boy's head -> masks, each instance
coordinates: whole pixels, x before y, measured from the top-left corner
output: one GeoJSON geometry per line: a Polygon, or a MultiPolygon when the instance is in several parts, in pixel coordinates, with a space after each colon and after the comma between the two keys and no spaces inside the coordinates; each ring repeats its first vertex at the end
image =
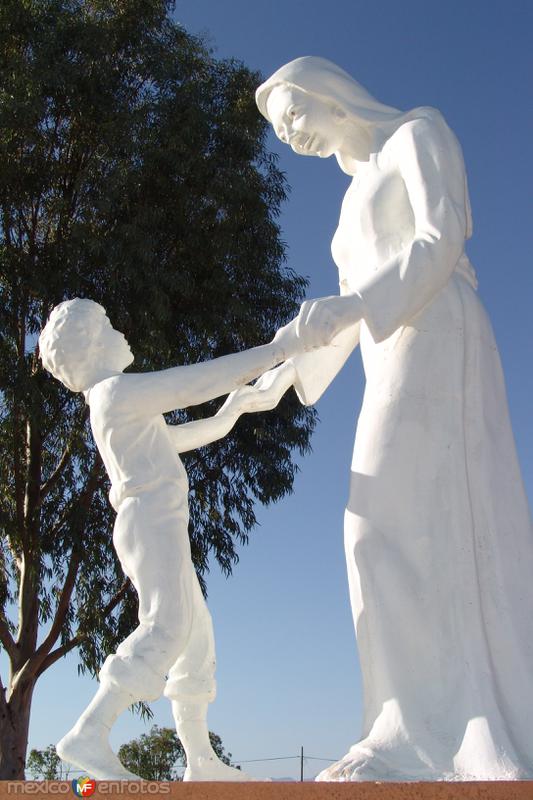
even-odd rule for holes
{"type": "Polygon", "coordinates": [[[113,329],[103,307],[92,300],[76,298],[61,303],[53,309],[47,322],[39,337],[40,356],[44,367],[56,378],[73,391],[82,391],[90,387],[104,371],[119,372],[126,368],[134,359],[123,335],[113,329]]]}

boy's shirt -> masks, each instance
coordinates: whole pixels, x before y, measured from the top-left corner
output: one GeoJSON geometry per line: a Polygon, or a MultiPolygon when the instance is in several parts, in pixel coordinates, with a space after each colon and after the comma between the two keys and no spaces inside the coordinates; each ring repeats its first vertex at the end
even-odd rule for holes
{"type": "Polygon", "coordinates": [[[97,384],[85,394],[90,407],[90,418],[93,435],[111,482],[109,497],[112,506],[118,512],[121,503],[128,497],[138,497],[148,493],[156,498],[159,493],[169,490],[175,502],[188,504],[188,478],[184,467],[172,442],[163,416],[146,414],[142,408],[131,402],[130,386],[134,390],[135,375],[109,377],[97,384]]]}

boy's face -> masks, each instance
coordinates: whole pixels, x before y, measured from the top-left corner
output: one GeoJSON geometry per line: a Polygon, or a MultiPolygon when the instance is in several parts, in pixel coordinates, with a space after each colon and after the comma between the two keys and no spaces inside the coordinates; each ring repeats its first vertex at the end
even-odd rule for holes
{"type": "Polygon", "coordinates": [[[96,356],[96,360],[105,368],[114,371],[121,372],[133,362],[133,355],[129,345],[124,335],[120,332],[114,329],[107,318],[105,318],[102,328],[98,350],[96,356]]]}

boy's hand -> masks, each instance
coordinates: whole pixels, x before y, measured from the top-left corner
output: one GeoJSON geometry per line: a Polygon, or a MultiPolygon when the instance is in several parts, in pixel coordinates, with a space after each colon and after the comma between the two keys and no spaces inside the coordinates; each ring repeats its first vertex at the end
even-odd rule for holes
{"type": "Polygon", "coordinates": [[[257,379],[253,386],[253,388],[256,392],[260,391],[264,392],[269,390],[274,383],[277,377],[284,368],[284,364],[279,366],[264,373],[257,379]]]}
{"type": "Polygon", "coordinates": [[[245,385],[230,394],[217,414],[228,414],[236,417],[242,414],[267,411],[276,407],[281,397],[293,382],[296,376],[293,364],[289,361],[282,364],[276,368],[268,371],[259,378],[254,385],[245,385]]]}
{"type": "Polygon", "coordinates": [[[255,390],[254,386],[249,385],[245,385],[229,394],[226,400],[217,413],[217,415],[226,414],[237,417],[248,410],[250,405],[250,399],[254,394],[255,390]]]}
{"type": "Polygon", "coordinates": [[[269,379],[269,376],[276,371],[272,370],[263,375],[255,385],[246,385],[231,393],[227,398],[224,404],[217,413],[217,415],[225,414],[237,417],[245,413],[251,413],[270,410],[278,403],[264,389],[269,387],[273,379],[269,379]],[[257,385],[266,378],[268,383],[259,386],[257,385]]]}

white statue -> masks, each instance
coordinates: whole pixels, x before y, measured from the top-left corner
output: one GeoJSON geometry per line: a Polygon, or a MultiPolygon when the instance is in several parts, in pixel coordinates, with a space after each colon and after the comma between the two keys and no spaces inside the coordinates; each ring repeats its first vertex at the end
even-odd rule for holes
{"type": "Polygon", "coordinates": [[[345,540],[351,598],[363,676],[364,712],[362,738],[341,761],[321,773],[317,780],[452,780],[533,778],[533,540],[530,516],[515,451],[499,357],[490,324],[477,296],[475,274],[463,248],[473,229],[461,147],[438,110],[420,107],[405,113],[377,102],[343,70],[322,58],[304,57],[283,66],[257,90],[257,104],[280,138],[300,155],[335,156],[341,169],[352,178],[343,203],[331,250],[339,271],[341,295],[303,304],[297,331],[309,344],[318,344],[325,328],[334,339],[330,346],[295,358],[296,388],[303,403],[316,401],[359,341],[366,375],[366,388],[357,430],[345,520],[345,540]]]}
{"type": "Polygon", "coordinates": [[[167,426],[162,413],[207,401],[235,389],[301,349],[293,322],[280,330],[270,344],[203,363],[144,374],[122,374],[134,358],[123,334],[113,329],[102,306],[88,299],[75,299],[56,305],[38,341],[43,365],[70,390],[83,393],[89,406],[92,432],[111,481],[110,501],[117,513],[112,541],[125,573],[131,580],[139,595],[139,626],[103,664],[97,693],[72,730],[56,745],[59,756],[100,780],[139,779],[123,767],[108,743],[109,732],[118,715],[138,700],[152,701],[164,694],[171,700],[177,731],[188,758],[184,780],[249,781],[251,777],[220,762],[210,745],[206,720],[207,706],[215,697],[215,655],[212,622],[191,561],[188,531],[188,477],[177,453],[203,446],[227,434],[241,413],[271,409],[294,380],[294,369],[289,361],[264,375],[256,384],[234,391],[214,417],[177,426],[167,426]]]}

